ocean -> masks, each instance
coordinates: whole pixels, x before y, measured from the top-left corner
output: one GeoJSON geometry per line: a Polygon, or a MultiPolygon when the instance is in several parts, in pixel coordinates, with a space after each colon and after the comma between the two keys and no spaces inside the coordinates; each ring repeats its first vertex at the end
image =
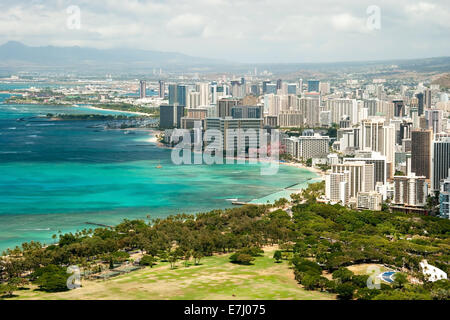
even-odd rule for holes
{"type": "MultiPolygon", "coordinates": [[[[55,121],[38,117],[47,113],[86,114],[116,114],[116,112],[92,110],[84,107],[29,105],[12,105],[0,104],[0,250],[33,240],[47,244],[52,243],[52,235],[62,232],[72,232],[86,228],[95,228],[90,223],[113,225],[125,219],[166,217],[171,214],[205,212],[213,209],[230,208],[234,199],[241,201],[275,200],[276,196],[290,194],[285,188],[294,184],[305,185],[309,179],[315,178],[316,174],[304,169],[280,165],[277,176],[261,176],[261,167],[268,164],[176,165],[171,162],[171,150],[159,147],[153,142],[151,130],[136,130],[127,134],[122,130],[108,130],[100,127],[105,121],[55,121]]],[[[0,102],[8,96],[0,93],[0,102]]]]}

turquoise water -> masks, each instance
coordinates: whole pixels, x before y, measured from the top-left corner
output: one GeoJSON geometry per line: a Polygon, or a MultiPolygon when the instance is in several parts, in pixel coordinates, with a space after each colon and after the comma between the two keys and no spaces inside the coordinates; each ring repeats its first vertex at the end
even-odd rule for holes
{"type": "Polygon", "coordinates": [[[303,171],[302,176],[306,177],[310,177],[310,178],[303,180],[303,182],[290,186],[289,186],[284,189],[267,195],[253,200],[249,201],[250,204],[262,204],[273,203],[277,200],[283,198],[290,199],[291,194],[300,192],[301,190],[305,188],[311,183],[321,182],[323,180],[320,178],[313,178],[310,176],[316,176],[310,172],[303,169],[297,169],[303,171]]]}
{"type": "MultiPolygon", "coordinates": [[[[171,150],[157,147],[152,141],[153,132],[145,130],[137,130],[132,134],[126,134],[121,130],[106,130],[101,127],[106,123],[97,121],[51,121],[36,116],[48,113],[94,113],[90,109],[55,106],[17,105],[12,106],[0,104],[0,250],[32,240],[51,243],[51,236],[59,231],[65,232],[94,227],[88,223],[115,224],[126,218],[164,217],[170,214],[203,212],[216,208],[231,207],[231,199],[246,201],[262,198],[264,203],[275,194],[286,192],[285,188],[294,184],[303,185],[316,174],[305,170],[281,165],[276,176],[261,176],[261,167],[268,164],[187,165],[175,166],[170,159],[171,150]],[[161,169],[156,168],[158,164],[162,165],[161,169]]],[[[97,113],[107,114],[112,112],[93,111],[97,113]]]]}

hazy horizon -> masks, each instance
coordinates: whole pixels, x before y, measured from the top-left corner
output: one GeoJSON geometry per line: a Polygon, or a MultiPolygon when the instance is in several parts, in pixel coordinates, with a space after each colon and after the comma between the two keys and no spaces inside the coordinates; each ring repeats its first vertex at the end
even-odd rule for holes
{"type": "MultiPolygon", "coordinates": [[[[201,56],[195,55],[190,55],[183,52],[173,51],[165,51],[154,49],[143,49],[133,48],[137,50],[148,51],[152,51],[166,53],[176,53],[186,55],[197,58],[214,59],[222,61],[226,63],[249,64],[259,65],[276,64],[323,64],[346,63],[378,62],[390,61],[431,59],[436,58],[445,58],[450,57],[450,54],[445,55],[441,56],[428,56],[407,58],[397,57],[378,59],[366,60],[362,59],[358,60],[357,59],[351,60],[320,61],[314,62],[303,61],[281,62],[264,61],[262,62],[251,62],[235,61],[224,59],[217,59],[213,57],[201,56]]],[[[46,44],[38,45],[30,45],[21,41],[10,40],[0,44],[0,47],[7,44],[12,42],[16,42],[29,47],[41,48],[45,47],[66,48],[75,48],[77,47],[87,49],[110,50],[123,50],[128,48],[123,47],[101,48],[92,47],[88,46],[82,46],[76,45],[70,46],[44,45],[46,44]]]]}

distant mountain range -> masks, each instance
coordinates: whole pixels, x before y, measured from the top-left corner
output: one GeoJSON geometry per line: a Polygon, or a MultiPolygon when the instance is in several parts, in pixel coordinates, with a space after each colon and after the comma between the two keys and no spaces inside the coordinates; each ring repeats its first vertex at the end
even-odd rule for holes
{"type": "Polygon", "coordinates": [[[66,47],[46,46],[36,47],[28,46],[22,43],[14,41],[10,41],[0,46],[0,67],[19,68],[47,69],[45,68],[56,69],[61,68],[78,69],[81,67],[88,67],[94,69],[102,69],[106,67],[115,70],[125,68],[137,69],[140,68],[150,68],[188,66],[192,67],[211,66],[225,63],[222,61],[211,59],[195,57],[183,54],[172,52],[151,51],[134,49],[101,49],[78,47],[80,46],[66,47]]]}
{"type": "MultiPolygon", "coordinates": [[[[445,73],[450,71],[450,57],[440,57],[420,59],[346,62],[318,63],[248,64],[206,58],[196,57],[174,52],[149,51],[130,48],[116,49],[98,49],[75,46],[71,47],[64,47],[48,46],[32,47],[16,41],[10,41],[0,46],[0,74],[6,74],[21,71],[60,71],[82,73],[127,73],[131,74],[138,73],[150,73],[153,68],[162,68],[166,71],[185,72],[222,72],[239,73],[251,71],[256,67],[260,70],[268,70],[279,75],[298,75],[294,73],[305,71],[310,72],[332,73],[341,72],[371,72],[375,68],[394,65],[398,67],[387,72],[386,76],[402,73],[414,72],[426,74],[433,73],[445,73]]],[[[384,76],[379,73],[373,76],[384,76]]]]}

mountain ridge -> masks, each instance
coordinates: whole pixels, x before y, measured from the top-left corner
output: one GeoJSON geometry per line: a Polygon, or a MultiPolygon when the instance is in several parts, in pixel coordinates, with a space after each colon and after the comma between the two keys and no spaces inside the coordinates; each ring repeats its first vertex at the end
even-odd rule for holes
{"type": "Polygon", "coordinates": [[[107,64],[118,65],[131,65],[139,64],[145,67],[160,67],[170,65],[180,65],[184,64],[199,65],[213,65],[225,62],[219,60],[197,57],[192,56],[176,52],[167,52],[151,50],[129,49],[120,48],[116,49],[100,49],[87,47],[73,46],[68,47],[50,46],[29,46],[17,41],[8,41],[0,46],[0,65],[4,65],[12,62],[19,65],[30,65],[56,67],[87,65],[103,65],[107,64]]]}
{"type": "Polygon", "coordinates": [[[332,62],[268,63],[242,63],[187,55],[182,53],[128,48],[96,49],[96,48],[75,46],[63,47],[50,45],[46,46],[29,46],[18,41],[8,41],[0,46],[0,71],[6,72],[27,71],[41,71],[110,72],[148,72],[153,68],[162,68],[166,71],[173,72],[247,72],[255,67],[271,70],[279,74],[287,74],[297,70],[311,70],[329,72],[343,71],[348,72],[359,71],[381,66],[398,65],[398,69],[408,72],[413,71],[423,73],[444,73],[450,71],[450,56],[412,59],[400,59],[332,62]]]}

